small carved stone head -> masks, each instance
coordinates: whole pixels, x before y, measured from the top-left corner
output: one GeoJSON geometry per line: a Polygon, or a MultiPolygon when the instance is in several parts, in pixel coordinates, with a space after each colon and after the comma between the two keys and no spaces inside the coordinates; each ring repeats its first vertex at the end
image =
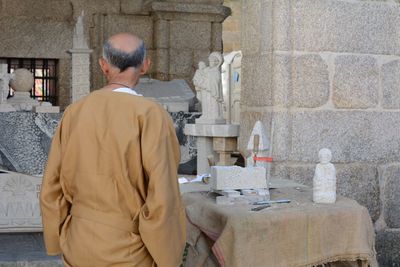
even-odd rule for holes
{"type": "Polygon", "coordinates": [[[329,163],[330,162],[332,158],[332,154],[330,150],[326,148],[324,148],[320,150],[318,156],[319,154],[319,159],[320,163],[325,164],[329,163]]]}

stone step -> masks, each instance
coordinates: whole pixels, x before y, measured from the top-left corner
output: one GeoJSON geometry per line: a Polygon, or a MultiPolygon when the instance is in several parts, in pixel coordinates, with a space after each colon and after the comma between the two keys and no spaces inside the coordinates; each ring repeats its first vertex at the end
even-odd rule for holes
{"type": "Polygon", "coordinates": [[[0,267],[54,267],[63,266],[59,256],[48,256],[46,255],[42,233],[0,233],[0,267]]]}

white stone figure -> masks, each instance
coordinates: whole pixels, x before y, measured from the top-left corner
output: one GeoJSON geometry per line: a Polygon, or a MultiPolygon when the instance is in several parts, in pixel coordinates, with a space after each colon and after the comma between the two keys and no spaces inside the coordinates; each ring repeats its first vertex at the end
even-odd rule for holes
{"type": "Polygon", "coordinates": [[[313,180],[313,201],[316,203],[336,203],[336,171],[334,165],[330,162],[332,158],[331,150],[324,148],[319,151],[319,159],[320,163],[316,165],[315,174],[313,180]]]}
{"type": "Polygon", "coordinates": [[[270,166],[272,159],[271,159],[269,150],[270,148],[270,144],[268,136],[264,126],[261,121],[257,121],[255,124],[251,133],[247,147],[247,149],[250,153],[250,155],[247,159],[246,164],[247,167],[253,167],[251,166],[260,167],[264,167],[266,170],[266,175],[265,179],[266,179],[268,186],[269,184],[269,172],[270,166]]]}
{"type": "Polygon", "coordinates": [[[222,115],[222,107],[223,99],[221,79],[221,72],[220,68],[223,62],[223,58],[219,52],[212,52],[209,57],[209,67],[204,67],[204,63],[199,64],[199,69],[197,70],[193,81],[196,88],[196,91],[200,91],[200,100],[202,108],[202,116],[196,120],[196,123],[207,124],[224,124],[225,122],[222,115]]]}

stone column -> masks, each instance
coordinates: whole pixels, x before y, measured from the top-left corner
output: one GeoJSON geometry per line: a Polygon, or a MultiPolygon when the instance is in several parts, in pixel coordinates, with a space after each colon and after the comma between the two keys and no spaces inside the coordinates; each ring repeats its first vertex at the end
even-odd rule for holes
{"type": "Polygon", "coordinates": [[[93,50],[87,49],[73,49],[69,50],[72,56],[72,82],[71,99],[71,103],[75,102],[82,97],[88,95],[90,92],[90,55],[93,50]]]}
{"type": "Polygon", "coordinates": [[[84,32],[84,27],[83,23],[84,19],[84,15],[83,10],[81,14],[78,18],[75,26],[73,38],[73,48],[69,52],[72,56],[72,82],[71,99],[71,103],[72,103],[85,96],[90,93],[90,54],[93,52],[88,47],[84,32]]]}

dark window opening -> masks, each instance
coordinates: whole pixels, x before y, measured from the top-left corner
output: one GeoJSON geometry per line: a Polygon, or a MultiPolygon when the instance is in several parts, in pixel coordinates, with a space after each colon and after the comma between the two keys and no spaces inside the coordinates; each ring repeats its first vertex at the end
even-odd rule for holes
{"type": "Polygon", "coordinates": [[[16,58],[4,58],[3,60],[7,62],[8,69],[8,73],[11,73],[15,70],[19,68],[24,68],[30,70],[34,75],[34,84],[31,91],[31,97],[41,101],[51,102],[53,105],[57,105],[57,66],[58,60],[54,59],[38,59],[16,58]]]}

